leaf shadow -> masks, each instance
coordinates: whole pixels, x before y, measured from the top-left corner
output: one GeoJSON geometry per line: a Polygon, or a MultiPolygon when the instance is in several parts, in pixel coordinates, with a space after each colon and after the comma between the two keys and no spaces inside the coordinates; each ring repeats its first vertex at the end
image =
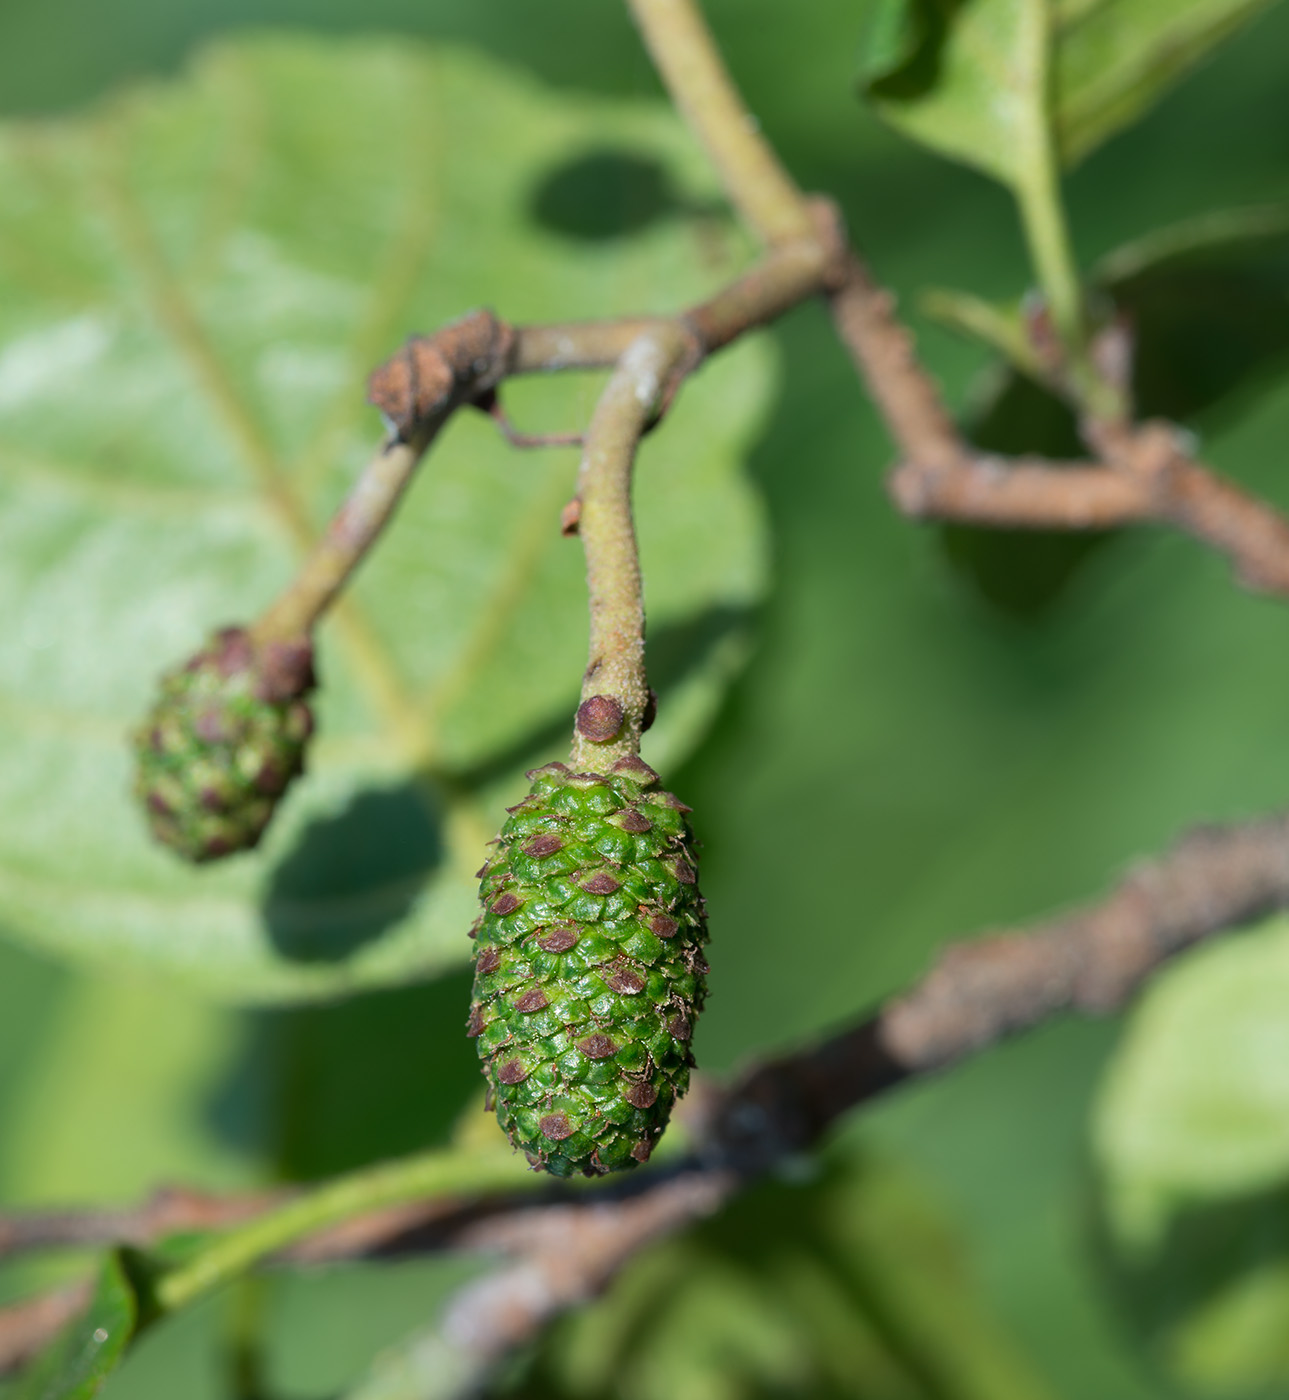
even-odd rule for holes
{"type": "Polygon", "coordinates": [[[241,1042],[230,1067],[205,1103],[205,1117],[219,1139],[239,1150],[267,1151],[278,1174],[289,1180],[317,1180],[377,1160],[403,1155],[445,1143],[461,1113],[483,1088],[475,1049],[464,1033],[473,974],[463,968],[428,983],[362,994],[333,1003],[262,1009],[245,1013],[241,1042]]]}
{"type": "Polygon", "coordinates": [[[1187,1206],[1176,1211],[1156,1246],[1137,1252],[1117,1245],[1109,1221],[1097,1212],[1090,1228],[1093,1254],[1118,1306],[1118,1314],[1129,1326],[1158,1369],[1168,1374],[1195,1357],[1197,1337],[1219,1313],[1243,1314],[1243,1327],[1228,1334],[1224,1365],[1232,1370],[1223,1392],[1245,1396],[1282,1395],[1289,1378],[1289,1313],[1289,1190],[1282,1184],[1246,1196],[1187,1206]],[[1265,1300],[1249,1309],[1254,1290],[1270,1285],[1281,1302],[1272,1313],[1265,1300]]]}
{"type": "Polygon", "coordinates": [[[654,156],[624,148],[596,146],[543,172],[529,194],[529,215],[540,226],[568,238],[584,242],[600,242],[635,234],[670,216],[682,213],[706,217],[720,212],[721,205],[694,200],[676,187],[667,168],[654,156]]]}
{"type": "Polygon", "coordinates": [[[280,954],[296,962],[340,962],[402,920],[443,861],[442,814],[431,788],[412,779],[398,784],[360,792],[338,813],[313,820],[303,831],[296,845],[273,872],[261,907],[267,936],[280,954]]]}

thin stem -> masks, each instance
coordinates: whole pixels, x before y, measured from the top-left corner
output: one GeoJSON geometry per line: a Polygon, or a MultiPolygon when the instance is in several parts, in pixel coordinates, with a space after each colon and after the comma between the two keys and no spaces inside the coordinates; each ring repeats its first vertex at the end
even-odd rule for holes
{"type": "Polygon", "coordinates": [[[372,1211],[442,1195],[472,1196],[491,1191],[529,1191],[546,1187],[550,1182],[538,1174],[520,1171],[515,1158],[497,1151],[484,1154],[434,1151],[350,1173],[230,1231],[187,1262],[162,1275],[155,1287],[155,1300],[162,1312],[173,1312],[304,1237],[372,1211]]]}
{"type": "Polygon", "coordinates": [[[363,470],[352,491],[285,590],[263,614],[252,629],[258,641],[307,635],[341,590],[387,524],[443,420],[439,419],[413,441],[392,440],[382,447],[363,470]]]}
{"type": "Polygon", "coordinates": [[[377,369],[368,382],[368,400],[382,411],[394,433],[371,461],[294,580],[251,629],[258,642],[307,635],[390,520],[425,451],[456,408],[492,390],[508,371],[514,340],[513,329],[486,310],[473,311],[428,337],[413,337],[398,354],[377,369]]]}
{"type": "Polygon", "coordinates": [[[694,0],[626,0],[652,58],[675,104],[715,165],[727,194],[745,221],[768,245],[813,236],[812,222],[806,202],[743,103],[694,0]]]}
{"type": "Polygon", "coordinates": [[[1022,224],[1031,259],[1055,332],[1071,363],[1078,363],[1085,355],[1086,329],[1080,276],[1074,256],[1057,173],[1052,153],[1045,145],[1031,163],[1029,178],[1019,182],[1017,198],[1022,224]]]}
{"type": "Polygon", "coordinates": [[[902,457],[923,467],[950,467],[970,455],[935,383],[919,360],[912,335],[896,317],[894,295],[876,284],[856,254],[847,253],[842,279],[830,290],[830,305],[837,331],[902,457]]]}
{"type": "Polygon", "coordinates": [[[578,528],[586,556],[590,614],[590,649],[570,759],[575,768],[601,771],[620,757],[636,754],[650,694],[644,668],[644,610],[642,585],[631,502],[633,468],[640,437],[657,412],[672,377],[693,348],[692,339],[678,323],[645,332],[626,350],[599,401],[587,431],[578,487],[578,528]]]}

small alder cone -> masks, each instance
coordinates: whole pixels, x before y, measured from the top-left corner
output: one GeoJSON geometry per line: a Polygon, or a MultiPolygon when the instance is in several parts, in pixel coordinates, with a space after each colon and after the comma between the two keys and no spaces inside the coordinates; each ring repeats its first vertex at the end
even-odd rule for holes
{"type": "Polygon", "coordinates": [[[162,678],[159,698],[135,738],[138,763],[135,787],[156,838],[193,862],[205,862],[256,846],[288,784],[303,770],[306,744],[313,728],[313,716],[305,697],[315,687],[311,644],[305,638],[256,645],[245,628],[228,628],[215,633],[204,649],[162,678]]]}
{"type": "Polygon", "coordinates": [[[559,762],[531,771],[532,791],[511,813],[481,874],[482,915],[471,934],[476,940],[474,993],[467,1030],[475,1038],[500,1124],[532,1165],[559,1176],[596,1175],[633,1167],[648,1159],[690,1077],[692,1025],[705,1000],[705,911],[698,888],[688,808],[660,788],[658,775],[638,758],[623,758],[606,774],[576,774],[559,762]]]}

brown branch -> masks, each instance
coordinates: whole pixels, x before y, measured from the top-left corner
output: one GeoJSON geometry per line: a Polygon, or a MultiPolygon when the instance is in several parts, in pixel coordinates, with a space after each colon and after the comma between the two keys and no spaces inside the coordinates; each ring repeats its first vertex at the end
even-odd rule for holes
{"type": "MultiPolygon", "coordinates": [[[[712,1208],[740,1179],[810,1148],[840,1115],[905,1081],[940,1071],[1064,1012],[1102,1015],[1120,1007],[1159,966],[1189,945],[1289,905],[1289,813],[1244,824],[1198,829],[1158,859],[1140,863],[1104,900],[1026,929],[950,946],[921,981],[875,1013],[819,1043],[754,1067],[730,1087],[702,1092],[688,1114],[700,1176],[716,1182],[711,1193],[665,1195],[665,1229],[689,1219],[681,1202],[693,1199],[693,1214],[712,1208]]],[[[405,1250],[495,1246],[510,1238],[516,1250],[529,1223],[551,1214],[553,1239],[584,1211],[593,1210],[595,1247],[585,1257],[587,1289],[599,1286],[619,1220],[622,1259],[634,1251],[641,1220],[654,1219],[640,1202],[669,1189],[673,1176],[659,1172],[577,1202],[555,1195],[555,1204],[536,1205],[497,1195],[464,1206],[459,1197],[373,1212],[316,1235],[283,1257],[300,1261],[336,1260],[405,1250]]],[[[221,1199],[172,1193],[140,1211],[68,1213],[6,1221],[0,1227],[0,1240],[30,1248],[53,1243],[146,1245],[168,1231],[244,1219],[265,1207],[266,1197],[221,1199]]],[[[57,1311],[26,1304],[0,1313],[0,1374],[18,1353],[28,1355],[49,1337],[57,1311]]],[[[565,1268],[580,1268],[578,1236],[570,1235],[565,1268]]],[[[696,1179],[691,1169],[673,1179],[696,1179]]]]}
{"type": "Polygon", "coordinates": [[[576,497],[578,530],[585,549],[590,610],[590,646],[570,759],[576,770],[603,771],[617,759],[637,754],[651,695],[644,668],[644,601],[631,501],[633,469],[640,438],[663,400],[669,382],[686,357],[694,358],[693,337],[677,322],[643,333],[623,354],[598,403],[587,432],[576,497]]]}
{"type": "Polygon", "coordinates": [[[1289,518],[1194,460],[1184,448],[1182,435],[1168,423],[1085,422],[1084,431],[1101,461],[1072,463],[984,455],[969,447],[951,420],[936,386],[918,359],[911,334],[895,317],[893,295],[875,284],[855,254],[849,254],[829,294],[834,323],[902,457],[888,481],[895,506],[912,518],[950,520],[1015,529],[1086,530],[1149,522],[1171,525],[1228,557],[1241,583],[1260,591],[1289,597],[1289,518]]]}
{"type": "Polygon", "coordinates": [[[285,1198],[281,1191],[215,1195],[187,1188],[169,1186],[160,1188],[138,1206],[99,1210],[37,1210],[0,1216],[0,1259],[53,1248],[90,1248],[110,1244],[145,1246],[170,1234],[205,1232],[225,1228],[250,1219],[285,1198]]]}
{"type": "Polygon", "coordinates": [[[483,1221],[460,1239],[463,1246],[508,1256],[505,1265],[460,1289],[434,1325],[377,1362],[369,1381],[351,1393],[346,1400],[373,1400],[392,1394],[480,1395],[499,1364],[558,1315],[595,1297],[629,1259],[644,1247],[718,1209],[739,1183],[734,1173],[692,1169],[656,1183],[652,1189],[613,1200],[596,1199],[527,1209],[483,1221]]]}
{"type": "Polygon", "coordinates": [[[1119,1008],[1162,963],[1195,942],[1289,905],[1289,814],[1278,814],[1248,824],[1198,829],[1157,860],[1140,863],[1104,900],[1031,928],[950,946],[918,984],[860,1023],[810,1048],[754,1068],[706,1110],[708,1149],[719,1160],[748,1171],[810,1146],[840,1114],[905,1080],[954,1065],[1001,1040],[1067,1011],[1099,1015],[1119,1008]]]}
{"type": "Polygon", "coordinates": [[[8,1376],[38,1356],[59,1332],[87,1306],[92,1293],[92,1283],[85,1280],[0,1308],[0,1377],[8,1376]]]}
{"type": "Polygon", "coordinates": [[[1253,590],[1289,596],[1289,518],[1184,454],[1175,431],[1165,424],[1149,423],[1131,430],[1107,465],[1044,462],[1037,459],[969,455],[938,464],[907,459],[894,469],[887,485],[899,510],[913,518],[951,520],[1009,528],[1070,530],[1101,529],[1142,522],[1169,524],[1228,557],[1240,582],[1253,590]]]}
{"type": "Polygon", "coordinates": [[[876,284],[856,254],[848,254],[829,295],[830,308],[839,335],[902,457],[928,471],[945,471],[971,458],[936,386],[919,361],[912,335],[896,318],[894,294],[876,284]]]}

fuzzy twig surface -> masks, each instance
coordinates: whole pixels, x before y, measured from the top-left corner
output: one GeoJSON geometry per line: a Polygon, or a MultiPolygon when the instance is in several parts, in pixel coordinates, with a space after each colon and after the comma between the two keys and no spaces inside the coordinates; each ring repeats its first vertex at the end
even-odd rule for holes
{"type": "Polygon", "coordinates": [[[631,499],[633,469],[640,438],[658,410],[669,380],[692,349],[692,338],[676,323],[644,332],[625,350],[597,405],[586,435],[576,499],[576,525],[586,556],[590,617],[590,647],[570,759],[576,770],[601,771],[621,757],[637,754],[650,696],[644,661],[644,599],[631,499]]]}

